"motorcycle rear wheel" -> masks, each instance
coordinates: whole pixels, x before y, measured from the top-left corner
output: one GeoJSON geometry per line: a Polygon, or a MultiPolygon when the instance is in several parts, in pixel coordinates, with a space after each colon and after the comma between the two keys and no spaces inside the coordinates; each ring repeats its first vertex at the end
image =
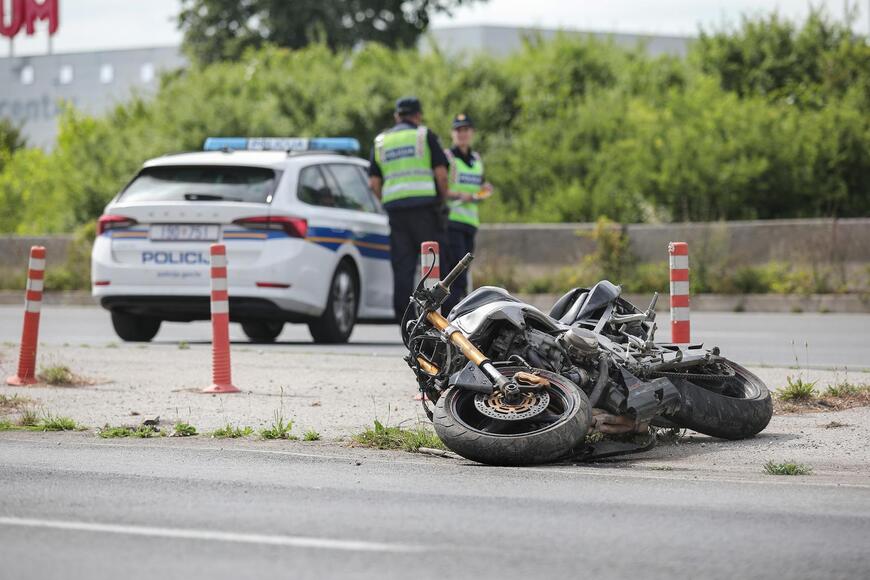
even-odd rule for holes
{"type": "MultiPolygon", "coordinates": [[[[507,466],[530,465],[552,462],[568,454],[583,441],[591,422],[591,409],[587,396],[574,383],[558,374],[546,371],[535,372],[550,381],[548,391],[550,402],[546,410],[538,416],[520,421],[500,421],[488,418],[475,408],[474,399],[476,393],[455,387],[449,389],[439,398],[435,408],[433,422],[437,435],[448,448],[465,458],[485,464],[507,466]]],[[[508,376],[525,369],[519,367],[501,368],[503,375],[508,376]]]]}
{"type": "Polygon", "coordinates": [[[722,364],[733,370],[733,375],[719,381],[707,379],[696,380],[677,378],[672,374],[668,375],[682,396],[681,407],[677,413],[667,418],[667,422],[718,438],[734,440],[752,437],[761,431],[768,425],[773,413],[771,394],[761,379],[743,367],[731,361],[723,359],[722,364]]]}

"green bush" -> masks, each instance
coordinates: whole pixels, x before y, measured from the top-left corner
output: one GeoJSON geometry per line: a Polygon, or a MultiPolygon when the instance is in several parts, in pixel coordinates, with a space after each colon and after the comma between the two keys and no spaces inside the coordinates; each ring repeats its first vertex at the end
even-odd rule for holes
{"type": "MultiPolygon", "coordinates": [[[[0,149],[0,232],[33,233],[67,232],[93,221],[145,159],[170,152],[199,149],[208,135],[348,135],[360,139],[366,156],[373,137],[391,122],[392,104],[397,96],[415,92],[424,102],[426,123],[447,141],[451,116],[461,110],[474,116],[479,132],[478,146],[487,160],[487,178],[496,185],[496,195],[481,207],[484,221],[595,221],[604,216],[616,222],[750,219],[825,216],[867,216],[870,210],[870,47],[845,24],[816,11],[800,26],[775,17],[747,19],[736,28],[707,33],[692,46],[689,58],[655,57],[592,38],[560,36],[548,41],[530,39],[518,53],[499,59],[482,56],[447,56],[438,51],[392,50],[373,42],[354,50],[334,50],[317,43],[295,51],[266,46],[246,53],[239,61],[199,65],[164,76],[154,98],[135,97],[97,118],[69,108],[62,115],[57,146],[50,152],[24,147],[0,149]]],[[[757,272],[743,272],[733,284],[755,291],[765,287],[757,272]]],[[[618,260],[618,237],[615,260],[596,262],[607,278],[632,266],[618,260]]],[[[81,271],[55,275],[59,287],[81,284],[81,271]]],[[[819,288],[821,279],[791,279],[792,286],[819,288]]],[[[714,279],[701,277],[698,287],[714,279]]]]}

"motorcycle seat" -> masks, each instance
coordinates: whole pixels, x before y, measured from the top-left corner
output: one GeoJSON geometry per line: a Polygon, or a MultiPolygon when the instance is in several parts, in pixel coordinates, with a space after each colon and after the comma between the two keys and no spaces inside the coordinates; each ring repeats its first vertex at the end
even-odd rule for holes
{"type": "Polygon", "coordinates": [[[589,294],[588,290],[584,288],[574,288],[566,293],[554,304],[549,313],[550,317],[557,320],[562,323],[569,324],[573,323],[586,301],[589,294]]]}
{"type": "Polygon", "coordinates": [[[451,311],[448,316],[448,320],[453,320],[471,312],[487,304],[499,301],[507,301],[521,303],[523,302],[512,296],[505,290],[501,288],[490,286],[483,286],[474,290],[459,302],[451,311]]]}

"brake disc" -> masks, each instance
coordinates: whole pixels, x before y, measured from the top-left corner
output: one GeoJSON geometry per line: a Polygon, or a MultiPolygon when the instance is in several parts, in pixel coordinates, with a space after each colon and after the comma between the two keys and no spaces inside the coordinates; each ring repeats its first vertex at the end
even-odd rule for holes
{"type": "Polygon", "coordinates": [[[522,401],[514,405],[510,405],[504,402],[503,394],[498,390],[490,394],[479,393],[475,395],[474,402],[475,406],[479,412],[488,417],[506,421],[517,421],[531,418],[541,413],[549,406],[550,396],[544,389],[538,391],[521,393],[522,401]]]}

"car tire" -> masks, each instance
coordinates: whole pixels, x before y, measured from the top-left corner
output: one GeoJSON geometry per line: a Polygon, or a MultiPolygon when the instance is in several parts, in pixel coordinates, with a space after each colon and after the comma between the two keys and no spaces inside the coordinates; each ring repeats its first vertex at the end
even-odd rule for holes
{"type": "Polygon", "coordinates": [[[347,262],[342,262],[337,269],[331,281],[327,304],[323,314],[315,320],[309,322],[308,326],[315,343],[331,344],[346,343],[353,330],[355,324],[358,307],[359,284],[354,269],[347,262]]]}
{"type": "Polygon", "coordinates": [[[116,333],[121,339],[127,342],[149,342],[155,337],[159,330],[162,322],[159,318],[140,316],[117,311],[111,311],[111,317],[113,326],[116,333]]]}
{"type": "Polygon", "coordinates": [[[280,321],[250,321],[241,323],[243,331],[250,341],[256,343],[270,343],[274,342],[284,329],[284,322],[280,321]]]}

